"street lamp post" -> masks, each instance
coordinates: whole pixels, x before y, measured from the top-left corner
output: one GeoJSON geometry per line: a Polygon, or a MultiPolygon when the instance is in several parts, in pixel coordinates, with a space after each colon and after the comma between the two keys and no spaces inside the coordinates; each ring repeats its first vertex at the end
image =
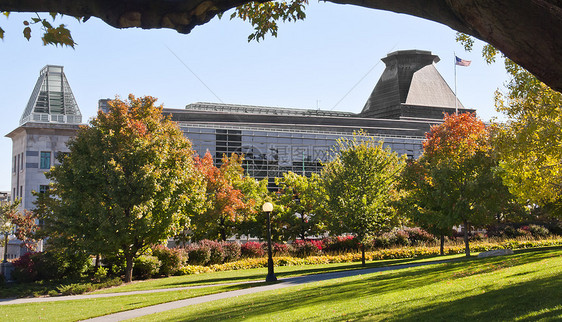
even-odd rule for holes
{"type": "Polygon", "coordinates": [[[268,274],[266,278],[266,282],[270,282],[277,281],[277,279],[274,273],[274,268],[272,254],[271,230],[271,213],[273,210],[273,204],[269,202],[263,203],[262,209],[267,215],[267,226],[268,248],[268,274]]]}
{"type": "Polygon", "coordinates": [[[4,231],[5,239],[4,252],[3,263],[7,263],[8,242],[8,239],[11,226],[11,222],[10,221],[6,221],[4,225],[4,231]]]}

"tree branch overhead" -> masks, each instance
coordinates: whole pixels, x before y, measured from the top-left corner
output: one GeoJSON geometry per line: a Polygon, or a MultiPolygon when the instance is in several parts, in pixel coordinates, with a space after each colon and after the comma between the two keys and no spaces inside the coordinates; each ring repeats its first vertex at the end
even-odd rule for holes
{"type": "MultiPolygon", "coordinates": [[[[334,3],[355,5],[373,9],[383,10],[410,15],[438,22],[487,42],[499,49],[508,57],[528,70],[555,90],[562,91],[562,36],[562,0],[521,0],[515,1],[493,0],[424,0],[328,0],[334,3]]],[[[145,29],[170,28],[182,33],[189,33],[192,29],[209,21],[215,16],[228,10],[249,2],[244,0],[83,0],[0,0],[0,11],[21,12],[55,12],[87,19],[92,16],[97,17],[113,27],[120,28],[139,27],[145,29]]]]}

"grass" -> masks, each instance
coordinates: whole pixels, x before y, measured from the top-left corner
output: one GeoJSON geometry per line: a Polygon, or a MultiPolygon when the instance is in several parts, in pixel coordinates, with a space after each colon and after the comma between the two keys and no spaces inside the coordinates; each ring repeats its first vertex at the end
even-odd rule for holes
{"type": "Polygon", "coordinates": [[[129,295],[103,298],[49,302],[30,303],[24,304],[6,305],[0,306],[0,321],[34,321],[38,320],[57,321],[76,321],[119,312],[178,300],[224,292],[242,289],[264,284],[266,283],[254,283],[248,284],[209,287],[196,289],[166,292],[135,295],[129,295]]]}
{"type": "MultiPolygon", "coordinates": [[[[216,272],[182,276],[175,276],[167,278],[142,281],[135,282],[120,286],[93,292],[95,294],[136,291],[154,289],[172,288],[202,285],[243,282],[248,281],[263,281],[267,273],[267,268],[252,269],[216,272]]],[[[299,266],[287,266],[275,267],[275,273],[278,278],[282,278],[331,272],[358,269],[362,268],[360,263],[354,262],[347,263],[327,264],[299,266]]],[[[463,254],[434,257],[399,259],[366,262],[366,268],[400,265],[440,260],[465,259],[463,254]]]]}
{"type": "Polygon", "coordinates": [[[186,320],[193,321],[241,320],[270,321],[307,320],[337,321],[344,320],[364,320],[439,321],[452,320],[491,321],[514,320],[519,321],[558,320],[562,318],[562,248],[554,247],[542,250],[520,250],[515,255],[483,259],[476,259],[345,278],[320,282],[201,304],[143,317],[140,321],[171,321],[186,320]]]}

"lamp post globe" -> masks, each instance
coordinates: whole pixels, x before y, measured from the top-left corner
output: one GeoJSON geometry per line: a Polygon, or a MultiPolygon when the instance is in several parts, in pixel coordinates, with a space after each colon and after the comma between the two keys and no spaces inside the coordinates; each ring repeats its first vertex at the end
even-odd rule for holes
{"type": "Polygon", "coordinates": [[[268,249],[268,274],[266,277],[266,282],[270,282],[277,281],[277,279],[274,273],[274,268],[272,254],[271,230],[271,213],[273,210],[273,204],[269,202],[263,203],[262,209],[267,215],[267,227],[268,249]]]}

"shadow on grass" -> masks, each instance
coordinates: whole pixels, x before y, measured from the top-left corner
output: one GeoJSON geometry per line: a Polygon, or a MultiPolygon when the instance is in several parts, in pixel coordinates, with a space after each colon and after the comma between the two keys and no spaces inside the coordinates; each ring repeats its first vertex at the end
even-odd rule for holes
{"type": "MultiPolygon", "coordinates": [[[[339,302],[345,302],[351,299],[372,298],[391,292],[398,292],[432,285],[447,280],[454,280],[459,276],[482,274],[496,270],[539,262],[547,258],[560,257],[560,251],[538,251],[533,252],[520,252],[516,255],[481,259],[469,259],[465,261],[421,267],[379,274],[371,274],[359,279],[328,282],[323,285],[311,287],[298,286],[290,289],[293,291],[274,295],[270,292],[246,298],[240,298],[236,302],[212,311],[187,310],[180,320],[200,320],[213,321],[227,319],[238,320],[252,318],[268,319],[271,313],[281,314],[286,313],[287,320],[298,319],[294,312],[308,308],[323,308],[328,309],[339,302]]],[[[333,317],[323,315],[322,311],[315,312],[317,320],[347,320],[379,318],[414,321],[434,320],[510,320],[518,318],[528,321],[540,318],[553,319],[560,316],[562,308],[560,300],[562,296],[562,276],[559,275],[506,285],[499,289],[490,290],[482,289],[484,293],[455,300],[448,299],[448,294],[432,297],[426,294],[416,298],[421,305],[407,305],[411,299],[398,299],[391,307],[377,308],[375,313],[372,308],[359,309],[345,316],[333,317]]],[[[480,290],[479,285],[474,285],[472,290],[480,290]]],[[[314,316],[306,316],[305,319],[314,319],[314,316]]],[[[177,316],[168,321],[178,320],[177,316]]]]}
{"type": "MultiPolygon", "coordinates": [[[[360,262],[339,265],[335,265],[332,267],[319,267],[295,266],[287,266],[275,267],[275,275],[280,279],[289,277],[329,273],[353,270],[357,270],[384,267],[389,267],[406,264],[415,261],[430,257],[417,257],[415,258],[397,259],[391,260],[367,262],[365,267],[362,267],[360,262]]],[[[232,283],[244,281],[265,279],[267,272],[267,268],[259,268],[260,272],[256,272],[255,274],[238,276],[224,277],[211,277],[203,280],[191,281],[185,281],[166,284],[167,287],[180,287],[211,284],[232,283]]],[[[451,259],[440,260],[439,257],[435,257],[435,260],[427,263],[439,263],[452,261],[465,260],[464,258],[458,259],[451,259]]]]}

